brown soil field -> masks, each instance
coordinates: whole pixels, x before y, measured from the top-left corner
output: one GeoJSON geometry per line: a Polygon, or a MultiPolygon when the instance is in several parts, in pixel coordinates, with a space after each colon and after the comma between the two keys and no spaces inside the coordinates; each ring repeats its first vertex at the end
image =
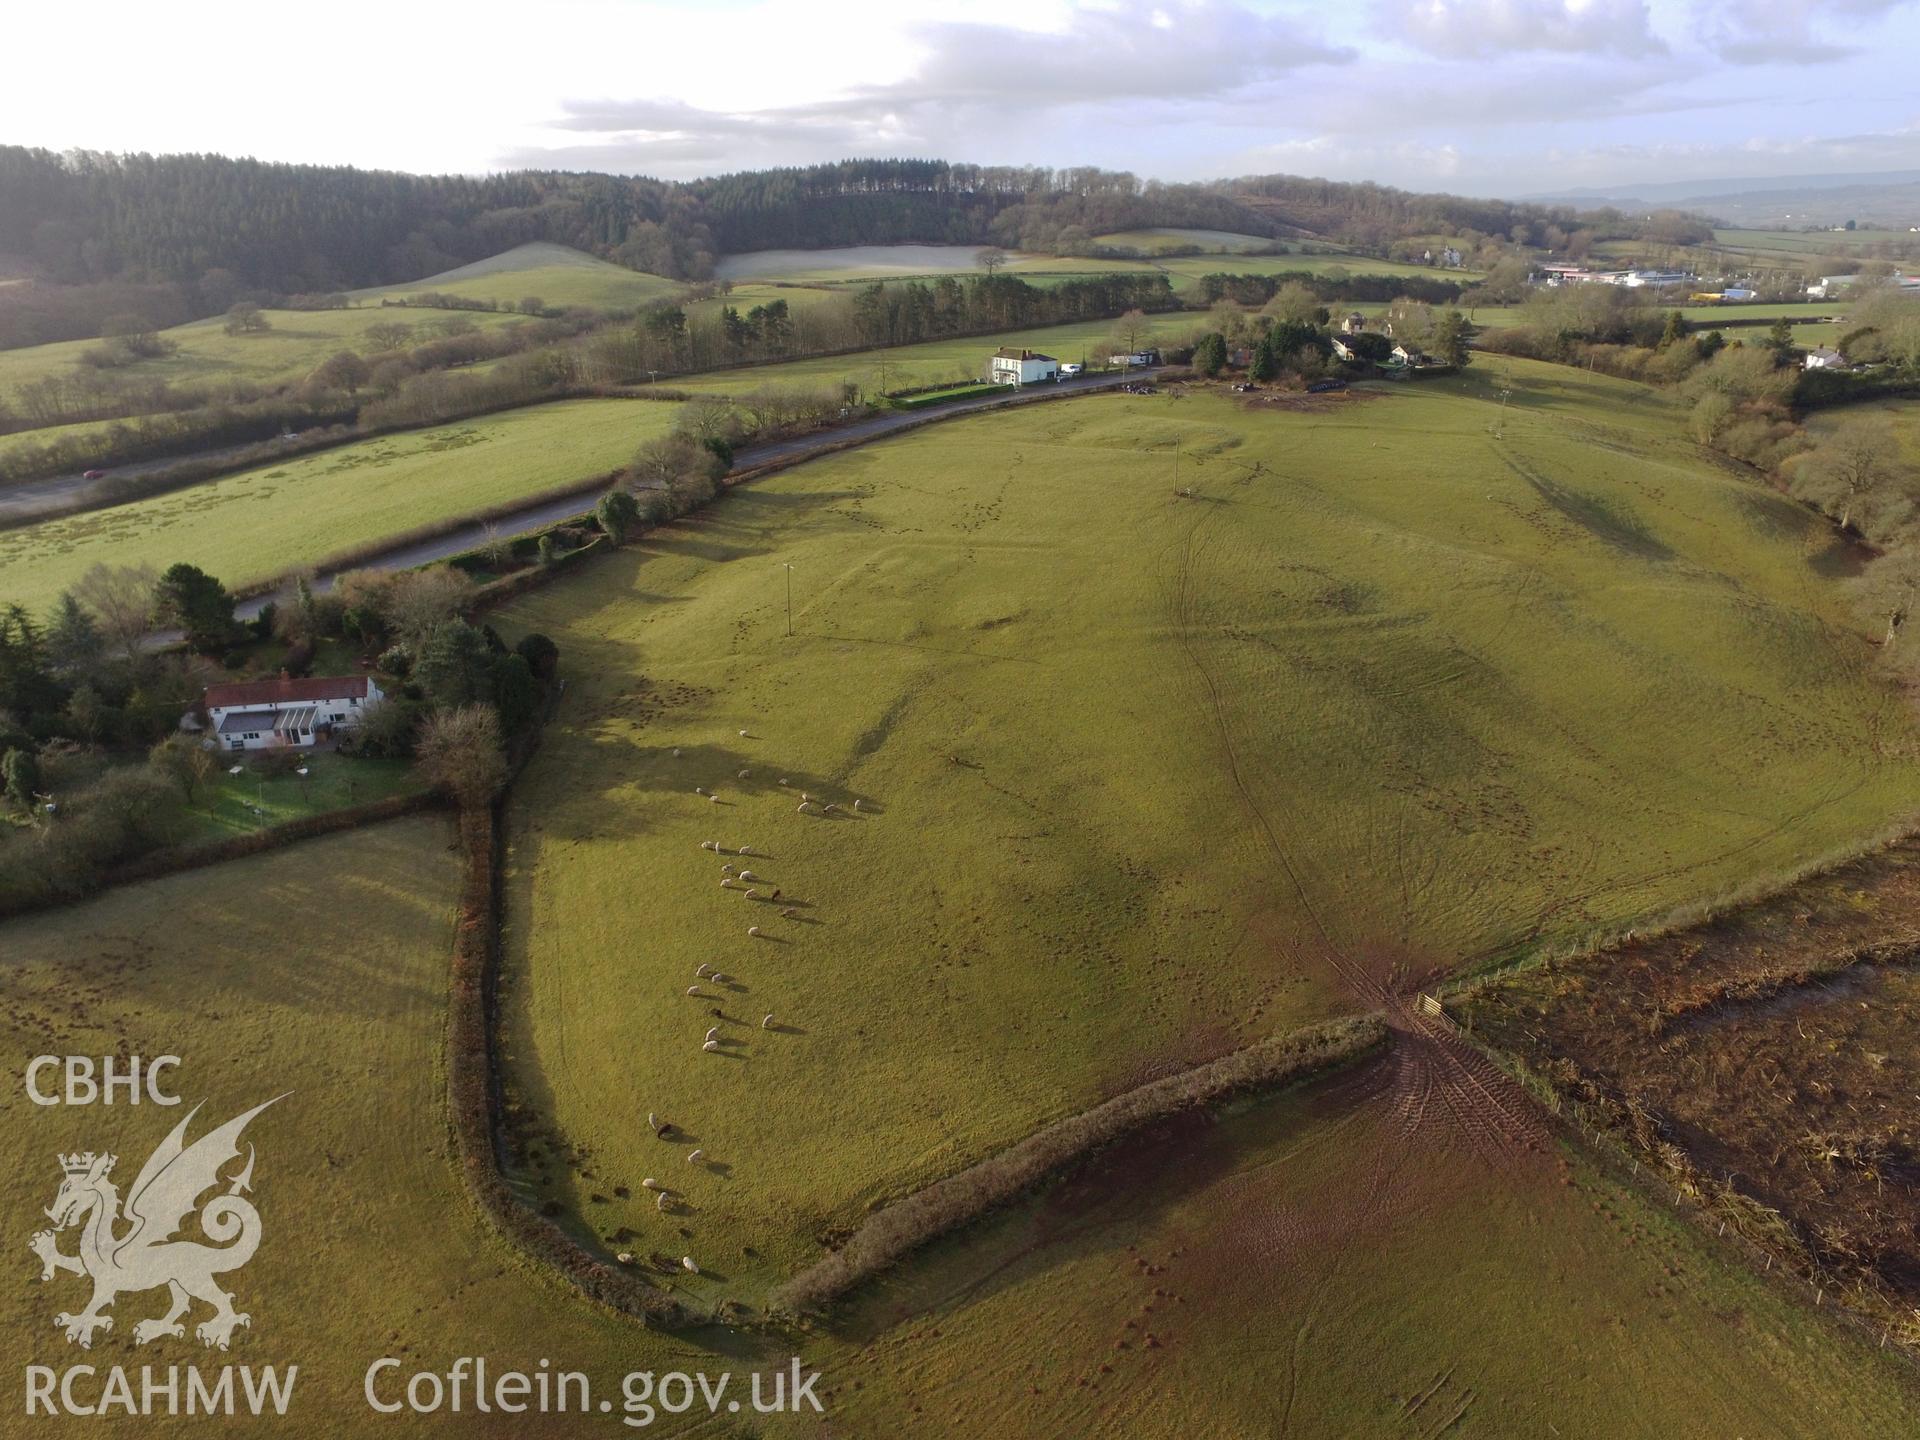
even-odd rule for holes
{"type": "Polygon", "coordinates": [[[1650,1151],[1677,1145],[1694,1170],[1779,1213],[1815,1277],[1863,1282],[1910,1314],[1920,1298],[1920,978],[1911,966],[1920,955],[1920,838],[1910,838],[1702,925],[1502,979],[1477,992],[1462,1011],[1479,1039],[1518,1056],[1561,1091],[1613,1115],[1650,1151]]]}

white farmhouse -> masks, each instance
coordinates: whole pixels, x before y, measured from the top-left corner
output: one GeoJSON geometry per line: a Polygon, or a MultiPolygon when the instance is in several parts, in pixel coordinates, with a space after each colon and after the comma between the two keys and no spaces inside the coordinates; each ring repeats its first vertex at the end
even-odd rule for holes
{"type": "Polygon", "coordinates": [[[1803,368],[1808,370],[1821,369],[1843,369],[1850,368],[1844,355],[1839,351],[1829,348],[1815,348],[1807,352],[1803,361],[1803,368]]]}
{"type": "Polygon", "coordinates": [[[1056,379],[1059,371],[1059,362],[1053,357],[1026,349],[1002,348],[992,356],[990,375],[994,383],[1021,385],[1056,379]]]}
{"type": "Polygon", "coordinates": [[[221,684],[207,687],[203,700],[218,747],[237,752],[275,747],[309,747],[338,730],[356,729],[365,710],[384,696],[377,684],[369,676],[342,676],[293,679],[283,675],[277,679],[221,684]]]}

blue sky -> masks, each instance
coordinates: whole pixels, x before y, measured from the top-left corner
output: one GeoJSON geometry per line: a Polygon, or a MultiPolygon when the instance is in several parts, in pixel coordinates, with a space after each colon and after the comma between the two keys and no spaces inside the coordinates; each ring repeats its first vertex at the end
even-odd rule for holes
{"type": "Polygon", "coordinates": [[[13,65],[0,99],[0,140],[62,149],[195,150],[434,171],[556,166],[680,177],[857,155],[921,155],[992,163],[1093,164],[1176,180],[1279,171],[1475,193],[1523,194],[1645,181],[1920,168],[1920,0],[1360,0],[1337,7],[1241,0],[1026,0],[1016,10],[903,0],[672,4],[617,0],[546,0],[542,3],[335,0],[319,25],[307,9],[209,0],[181,10],[112,0],[97,5],[20,7],[6,22],[12,56],[60,56],[61,64],[13,65]]]}

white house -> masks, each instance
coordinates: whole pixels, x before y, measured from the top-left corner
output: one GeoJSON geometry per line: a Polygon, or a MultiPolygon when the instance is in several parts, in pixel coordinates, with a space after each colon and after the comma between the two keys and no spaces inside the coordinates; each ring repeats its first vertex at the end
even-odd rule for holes
{"type": "Polygon", "coordinates": [[[1803,361],[1803,368],[1808,370],[1821,369],[1844,369],[1849,368],[1847,360],[1841,352],[1828,348],[1816,348],[1807,352],[1803,361]]]}
{"type": "Polygon", "coordinates": [[[1053,357],[1029,350],[1003,348],[994,353],[991,363],[990,376],[994,383],[1021,385],[1056,379],[1059,371],[1059,362],[1053,357]]]}
{"type": "Polygon", "coordinates": [[[294,679],[283,675],[275,679],[208,686],[202,700],[219,748],[241,751],[280,747],[309,747],[336,730],[356,729],[365,710],[384,696],[377,684],[369,676],[343,676],[294,679]]]}

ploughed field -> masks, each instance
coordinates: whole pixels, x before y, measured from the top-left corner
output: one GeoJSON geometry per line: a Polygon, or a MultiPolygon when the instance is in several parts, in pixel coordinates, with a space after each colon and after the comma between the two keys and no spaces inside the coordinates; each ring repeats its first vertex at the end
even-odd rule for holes
{"type": "MultiPolygon", "coordinates": [[[[512,607],[501,628],[548,632],[568,658],[569,693],[513,800],[503,1014],[518,1166],[531,1195],[607,1251],[686,1248],[702,1260],[689,1294],[758,1301],[876,1207],[1139,1081],[1325,1015],[1372,1008],[1436,978],[1559,947],[1796,866],[1879,828],[1915,803],[1914,733],[1838,594],[1826,531],[1791,503],[1703,461],[1655,391],[1518,362],[1499,372],[1280,404],[1219,394],[1098,397],[946,425],[775,475],[512,607]],[[671,1192],[663,1214],[643,1178],[671,1192]]],[[[1467,1064],[1419,1034],[1383,1105],[1440,1106],[1489,1168],[1539,1164],[1547,1142],[1467,1064]]]]}
{"type": "Polygon", "coordinates": [[[668,432],[678,407],[670,403],[608,399],[557,402],[363,440],[262,466],[123,505],[0,532],[0,599],[43,609],[93,565],[195,563],[234,587],[296,571],[415,530],[519,501],[623,467],[644,442],[668,432]]]}

